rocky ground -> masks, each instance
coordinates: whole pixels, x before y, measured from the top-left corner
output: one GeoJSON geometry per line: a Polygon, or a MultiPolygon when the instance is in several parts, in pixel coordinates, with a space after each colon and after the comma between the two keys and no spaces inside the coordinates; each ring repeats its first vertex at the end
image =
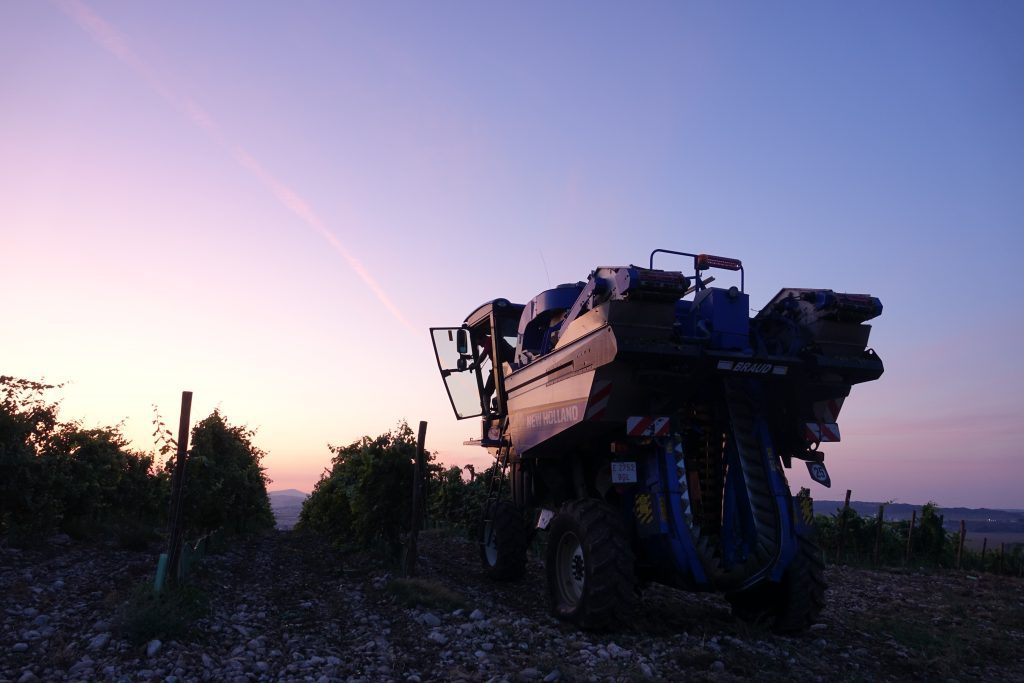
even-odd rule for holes
{"type": "Polygon", "coordinates": [[[761,680],[1024,680],[1024,583],[1019,579],[965,574],[828,569],[829,603],[819,623],[800,637],[784,637],[733,621],[722,598],[651,587],[645,590],[636,621],[610,633],[583,633],[549,616],[542,601],[543,568],[532,559],[526,579],[512,584],[489,583],[478,570],[475,546],[443,532],[421,535],[418,581],[396,580],[368,557],[339,555],[315,539],[292,532],[279,532],[234,545],[204,560],[194,578],[209,607],[188,635],[139,639],[138,627],[126,627],[127,604],[137,604],[139,585],[152,581],[156,556],[62,541],[31,551],[0,547],[0,681],[70,680],[161,681],[418,681],[439,680],[506,681],[761,680]]]}

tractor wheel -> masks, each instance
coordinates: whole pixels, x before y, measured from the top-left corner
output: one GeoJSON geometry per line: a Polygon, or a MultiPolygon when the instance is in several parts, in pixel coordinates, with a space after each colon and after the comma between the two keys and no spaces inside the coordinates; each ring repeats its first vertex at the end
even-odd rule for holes
{"type": "Polygon", "coordinates": [[[491,504],[489,510],[482,521],[479,538],[481,559],[486,574],[491,578],[498,580],[513,580],[521,577],[525,574],[526,554],[528,544],[526,527],[519,509],[511,501],[503,500],[491,504]]]}
{"type": "Polygon", "coordinates": [[[824,606],[824,597],[826,586],[824,579],[824,563],[821,551],[812,540],[804,536],[798,536],[798,552],[784,573],[781,583],[762,582],[742,591],[727,595],[734,617],[744,621],[769,626],[778,633],[789,634],[801,632],[810,627],[816,620],[824,606]]]}
{"type": "Polygon", "coordinates": [[[628,620],[633,604],[633,556],[620,515],[610,506],[598,500],[588,499],[566,503],[550,524],[546,560],[547,587],[552,612],[556,617],[574,622],[582,628],[597,629],[628,620]]]}

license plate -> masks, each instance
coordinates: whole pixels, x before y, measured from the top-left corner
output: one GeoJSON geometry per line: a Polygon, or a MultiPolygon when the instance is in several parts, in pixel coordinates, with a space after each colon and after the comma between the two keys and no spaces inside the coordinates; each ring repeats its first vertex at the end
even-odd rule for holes
{"type": "Polygon", "coordinates": [[[619,484],[636,483],[637,479],[636,462],[611,462],[611,478],[613,484],[619,484]]]}

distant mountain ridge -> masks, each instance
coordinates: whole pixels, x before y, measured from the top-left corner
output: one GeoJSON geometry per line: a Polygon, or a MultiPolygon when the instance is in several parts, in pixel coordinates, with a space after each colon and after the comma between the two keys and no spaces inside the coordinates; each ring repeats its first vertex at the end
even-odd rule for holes
{"type": "Polygon", "coordinates": [[[307,497],[310,493],[301,491],[297,489],[286,489],[280,490],[268,491],[268,495],[272,498],[277,497],[296,497],[303,498],[307,497]]]}
{"type": "Polygon", "coordinates": [[[294,527],[299,518],[303,501],[308,497],[308,493],[295,489],[284,489],[286,490],[268,491],[271,507],[277,524],[277,528],[281,530],[289,530],[294,527]]]}
{"type": "MultiPolygon", "coordinates": [[[[1024,511],[983,508],[945,507],[937,505],[937,512],[948,520],[952,519],[970,521],[996,521],[1019,522],[1024,523],[1024,511]]],[[[924,504],[918,504],[894,503],[885,503],[884,515],[887,520],[900,520],[909,519],[914,511],[920,512],[924,504]]],[[[862,516],[876,516],[881,502],[857,501],[851,501],[849,506],[862,516]]],[[[814,500],[815,513],[832,514],[844,506],[844,501],[814,500]]]]}

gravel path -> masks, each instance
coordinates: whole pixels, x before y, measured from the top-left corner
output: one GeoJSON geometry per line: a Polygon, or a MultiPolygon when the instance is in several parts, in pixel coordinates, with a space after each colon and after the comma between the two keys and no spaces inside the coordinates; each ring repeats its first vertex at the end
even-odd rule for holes
{"type": "Polygon", "coordinates": [[[0,548],[0,681],[100,680],[123,681],[417,681],[440,680],[498,681],[771,680],[1024,680],[1024,582],[1018,579],[958,573],[886,572],[829,568],[829,602],[820,622],[801,637],[783,637],[733,621],[721,596],[689,594],[655,586],[645,589],[636,620],[611,633],[581,633],[549,616],[543,602],[543,567],[532,559],[525,579],[509,584],[490,583],[480,573],[473,544],[441,532],[421,534],[419,574],[424,583],[404,586],[367,557],[340,556],[317,539],[291,532],[279,532],[238,544],[203,561],[196,580],[209,599],[209,614],[198,621],[193,637],[131,645],[119,627],[119,616],[137,586],[152,579],[155,556],[65,542],[29,552],[0,548]]]}

